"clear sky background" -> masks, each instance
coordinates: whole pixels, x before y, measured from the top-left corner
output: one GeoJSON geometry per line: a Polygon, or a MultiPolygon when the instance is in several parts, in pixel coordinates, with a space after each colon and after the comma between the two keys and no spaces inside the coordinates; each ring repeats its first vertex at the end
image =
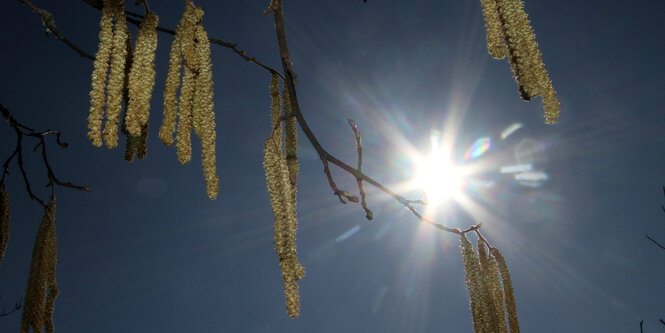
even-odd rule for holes
{"type": "MultiPolygon", "coordinates": [[[[469,176],[463,191],[474,205],[450,203],[439,208],[437,221],[464,228],[482,219],[485,236],[502,251],[511,268],[522,332],[639,332],[639,319],[645,319],[645,332],[662,332],[665,313],[665,252],[646,239],[645,233],[665,243],[665,215],[661,209],[665,179],[665,64],[665,4],[657,1],[526,1],[526,8],[562,107],[558,125],[544,125],[540,97],[529,103],[521,101],[507,61],[494,61],[487,52],[480,1],[319,1],[285,0],[285,13],[289,45],[299,81],[298,91],[302,112],[326,149],[349,164],[355,164],[356,152],[346,118],[354,118],[363,134],[366,174],[396,189],[413,177],[411,152],[427,153],[432,132],[451,139],[457,164],[479,166],[484,172],[469,176]],[[542,178],[527,183],[501,167],[528,162],[542,178]],[[480,138],[490,147],[471,157],[464,153],[480,138]],[[522,126],[503,140],[500,133],[514,123],[522,126]]],[[[212,46],[217,126],[217,153],[221,198],[210,202],[205,194],[196,139],[192,165],[180,166],[173,147],[166,147],[156,138],[162,115],[162,94],[172,36],[160,33],[156,64],[157,78],[152,103],[147,159],[129,164],[123,160],[123,149],[94,148],[86,138],[92,63],[45,33],[37,16],[16,1],[6,1],[0,12],[0,101],[20,122],[37,129],[60,129],[70,148],[62,150],[49,138],[50,161],[60,179],[91,187],[92,193],[57,188],[58,278],[60,292],[53,315],[58,332],[471,332],[472,326],[458,237],[422,224],[394,200],[369,187],[367,200],[376,217],[369,223],[358,205],[341,205],[329,190],[319,159],[301,134],[300,157],[298,253],[308,273],[300,283],[301,313],[297,320],[287,318],[277,256],[273,250],[271,213],[261,164],[263,144],[269,133],[269,74],[224,48],[212,46]]],[[[234,43],[269,66],[280,68],[272,17],[261,15],[269,1],[196,1],[205,11],[204,24],[210,36],[234,43]]],[[[14,163],[7,185],[13,205],[9,247],[0,270],[0,304],[9,307],[24,297],[32,248],[43,210],[29,199],[14,163]]],[[[52,13],[61,32],[88,53],[96,53],[100,12],[79,1],[34,1],[52,13]]],[[[175,28],[184,6],[181,1],[150,1],[163,26],[175,28]]],[[[29,153],[25,161],[36,192],[47,198],[45,173],[38,156],[29,153]]],[[[7,124],[0,124],[0,161],[11,155],[16,139],[7,124]]],[[[18,332],[21,314],[0,318],[0,332],[18,332]]],[[[354,178],[332,167],[340,187],[355,191],[354,178]]],[[[128,10],[143,11],[128,1],[128,10]]]]}

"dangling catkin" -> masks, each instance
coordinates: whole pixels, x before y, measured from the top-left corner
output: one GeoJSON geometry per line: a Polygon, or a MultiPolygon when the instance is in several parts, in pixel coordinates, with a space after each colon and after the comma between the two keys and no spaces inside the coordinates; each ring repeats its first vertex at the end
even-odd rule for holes
{"type": "Polygon", "coordinates": [[[487,45],[489,53],[496,59],[502,59],[506,56],[507,50],[504,44],[504,37],[498,12],[496,0],[481,0],[485,22],[487,36],[486,37],[487,45]]]}
{"type": "Polygon", "coordinates": [[[270,85],[270,91],[272,99],[271,112],[272,133],[266,142],[264,153],[264,166],[272,210],[275,217],[274,226],[274,239],[275,249],[279,257],[285,294],[287,313],[293,318],[299,315],[299,295],[297,281],[304,277],[305,270],[298,260],[295,240],[297,227],[297,222],[294,197],[285,156],[282,152],[281,106],[277,75],[273,75],[270,85]]]}
{"type": "Polygon", "coordinates": [[[289,178],[292,186],[294,201],[295,201],[296,192],[297,176],[299,168],[299,163],[297,157],[297,132],[296,119],[292,112],[290,97],[286,88],[286,86],[283,91],[284,101],[284,116],[286,117],[285,124],[285,145],[286,159],[289,172],[289,178]]]}
{"type": "Polygon", "coordinates": [[[503,295],[500,284],[500,279],[498,273],[498,269],[495,262],[491,256],[487,254],[487,249],[484,242],[479,237],[477,246],[478,248],[479,258],[483,279],[483,292],[485,296],[486,305],[489,309],[490,319],[489,327],[491,332],[507,332],[505,313],[503,309],[503,295]]]}
{"type": "Polygon", "coordinates": [[[91,103],[88,124],[89,131],[88,135],[94,146],[98,147],[102,145],[101,127],[104,114],[106,80],[113,43],[113,16],[114,10],[113,5],[114,1],[104,1],[102,12],[102,17],[100,22],[99,43],[98,50],[95,57],[94,68],[92,75],[92,89],[90,93],[90,99],[91,103]]]}
{"type": "Polygon", "coordinates": [[[114,15],[116,19],[113,35],[113,44],[107,90],[106,122],[104,124],[103,137],[106,145],[109,149],[117,147],[118,135],[118,128],[122,107],[122,94],[125,72],[125,65],[127,50],[126,44],[128,36],[126,20],[124,12],[124,0],[115,1],[114,8],[114,15]]]}
{"type": "Polygon", "coordinates": [[[467,239],[465,235],[461,235],[461,240],[462,254],[466,278],[466,283],[469,293],[471,309],[475,332],[483,332],[488,331],[487,325],[488,321],[487,317],[489,316],[487,308],[484,301],[484,297],[482,290],[481,271],[478,256],[471,242],[467,239]]]}
{"type": "Polygon", "coordinates": [[[492,248],[489,250],[496,260],[503,284],[503,288],[506,308],[510,330],[511,333],[519,333],[520,331],[513,288],[512,286],[512,282],[508,268],[504,258],[498,249],[492,248]]]}
{"type": "Polygon", "coordinates": [[[0,265],[2,262],[4,257],[8,242],[9,238],[9,231],[10,211],[11,209],[8,192],[5,189],[3,184],[0,188],[0,265]]]}
{"type": "Polygon", "coordinates": [[[157,36],[156,29],[158,22],[158,16],[152,12],[148,12],[141,23],[137,37],[136,44],[133,53],[133,61],[129,75],[129,105],[128,105],[125,119],[128,132],[133,136],[141,136],[141,127],[148,122],[149,117],[150,101],[154,84],[155,77],[154,64],[155,51],[157,46],[157,36]]]}
{"type": "Polygon", "coordinates": [[[507,55],[518,86],[521,99],[528,100],[538,95],[542,96],[546,124],[553,124],[557,122],[559,111],[559,104],[556,98],[556,94],[546,71],[538,45],[535,40],[535,34],[527,17],[522,0],[481,0],[486,20],[488,47],[492,56],[501,55],[499,51],[493,51],[501,39],[507,47],[507,55]],[[497,19],[500,24],[502,34],[501,38],[497,37],[496,28],[497,19]],[[499,18],[494,17],[494,7],[499,18]]]}
{"type": "Polygon", "coordinates": [[[36,332],[42,332],[43,327],[48,332],[54,332],[52,317],[54,303],[58,293],[55,274],[56,260],[57,255],[56,250],[55,212],[56,206],[55,196],[51,196],[49,204],[38,230],[33,251],[31,264],[21,323],[21,333],[28,333],[30,326],[36,332]]]}
{"type": "Polygon", "coordinates": [[[197,43],[196,47],[197,63],[199,67],[196,79],[196,87],[194,98],[193,118],[192,119],[195,132],[201,139],[202,163],[203,171],[208,195],[210,199],[214,199],[218,196],[219,182],[216,167],[216,142],[215,119],[213,99],[213,95],[212,66],[210,56],[210,44],[207,34],[199,23],[196,30],[196,35],[197,43]]]}
{"type": "Polygon", "coordinates": [[[201,138],[202,165],[208,198],[214,199],[218,196],[219,184],[216,168],[216,139],[213,97],[212,65],[210,59],[210,46],[208,37],[201,24],[201,20],[204,13],[200,7],[193,8],[187,4],[181,20],[176,30],[175,36],[171,49],[169,71],[164,93],[164,120],[159,132],[160,138],[165,145],[174,145],[173,132],[177,132],[175,140],[178,159],[183,165],[191,162],[191,129],[201,138]],[[182,84],[179,97],[177,96],[180,80],[181,67],[183,73],[182,84]]]}

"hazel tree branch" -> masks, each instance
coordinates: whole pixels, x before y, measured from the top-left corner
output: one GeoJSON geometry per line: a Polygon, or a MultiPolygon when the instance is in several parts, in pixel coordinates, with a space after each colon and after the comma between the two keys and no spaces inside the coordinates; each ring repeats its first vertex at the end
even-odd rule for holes
{"type": "Polygon", "coordinates": [[[60,135],[60,131],[54,130],[47,130],[39,132],[22,124],[15,120],[10,111],[0,103],[0,110],[2,117],[15,131],[17,138],[15,149],[3,164],[3,171],[0,180],[0,187],[4,186],[6,177],[9,173],[9,165],[14,158],[17,158],[17,163],[30,198],[38,202],[46,209],[48,205],[47,203],[34,194],[26,171],[24,166],[23,155],[23,136],[36,138],[38,142],[33,151],[34,152],[41,147],[41,154],[43,162],[47,170],[47,174],[48,182],[46,186],[51,188],[51,192],[54,193],[55,185],[91,192],[89,188],[85,186],[76,185],[72,183],[59,180],[48,161],[47,151],[45,137],[52,134],[56,136],[56,141],[59,146],[63,148],[67,148],[68,144],[61,141],[60,135]]]}
{"type": "Polygon", "coordinates": [[[93,56],[87,53],[78,47],[66,38],[64,36],[59,30],[56,25],[52,14],[47,11],[37,7],[28,0],[19,0],[17,1],[25,5],[26,5],[41,18],[43,27],[45,28],[47,34],[51,33],[59,40],[63,42],[75,51],[81,56],[89,59],[94,60],[93,56]]]}
{"type": "Polygon", "coordinates": [[[422,203],[422,201],[416,200],[417,201],[409,200],[393,191],[372,178],[366,175],[360,170],[352,167],[338,159],[325,150],[320,143],[309,127],[300,109],[295,87],[296,75],[290,60],[290,55],[287,44],[286,37],[283,13],[283,4],[282,0],[271,0],[269,7],[264,11],[264,15],[273,14],[275,27],[284,76],[285,87],[288,91],[291,103],[292,111],[305,135],[316,151],[324,166],[324,172],[328,178],[335,195],[339,196],[338,191],[332,180],[328,164],[332,163],[356,178],[366,182],[383,192],[391,196],[406,208],[422,222],[432,225],[438,229],[460,235],[477,230],[481,227],[481,223],[476,224],[465,230],[461,230],[458,228],[452,228],[440,223],[432,221],[421,214],[413,205],[415,203],[422,203]]]}

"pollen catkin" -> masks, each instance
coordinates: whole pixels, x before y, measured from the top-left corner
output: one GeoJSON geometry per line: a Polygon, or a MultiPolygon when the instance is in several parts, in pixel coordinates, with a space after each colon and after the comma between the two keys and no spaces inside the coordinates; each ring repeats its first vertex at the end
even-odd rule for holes
{"type": "Polygon", "coordinates": [[[504,38],[498,11],[496,0],[481,0],[485,22],[486,32],[487,36],[486,37],[487,45],[489,53],[496,59],[502,59],[506,56],[507,50],[503,42],[504,38]]]}
{"type": "Polygon", "coordinates": [[[216,167],[216,139],[213,94],[212,67],[210,57],[210,43],[206,32],[201,24],[201,20],[204,13],[200,7],[193,8],[187,4],[182,18],[176,30],[175,37],[171,47],[169,71],[164,93],[164,120],[159,132],[160,138],[165,145],[176,145],[178,159],[183,165],[191,162],[191,134],[192,128],[201,141],[202,166],[208,198],[216,199],[219,191],[219,183],[216,167]],[[177,94],[180,83],[181,67],[183,74],[180,95],[177,94]],[[175,141],[172,135],[176,132],[175,141]]]}
{"type": "Polygon", "coordinates": [[[465,235],[461,235],[461,240],[462,254],[466,278],[466,283],[469,293],[471,309],[475,332],[484,332],[489,331],[487,325],[489,316],[487,307],[485,306],[484,297],[482,291],[481,272],[478,255],[474,249],[472,243],[467,239],[465,235]]]}
{"type": "Polygon", "coordinates": [[[55,213],[56,206],[55,197],[52,196],[38,230],[33,251],[31,264],[21,323],[21,333],[28,333],[31,326],[34,332],[41,332],[45,328],[47,332],[54,332],[52,317],[54,302],[58,292],[55,275],[56,259],[57,255],[56,248],[55,213]]]}
{"type": "Polygon", "coordinates": [[[299,163],[297,157],[297,132],[296,119],[292,112],[290,97],[285,86],[283,91],[284,101],[284,116],[286,117],[285,124],[285,148],[287,165],[289,172],[289,178],[292,186],[294,199],[295,201],[296,192],[297,176],[299,168],[299,163]]]}
{"type": "Polygon", "coordinates": [[[492,257],[487,253],[487,249],[484,242],[479,238],[477,246],[478,248],[480,267],[481,265],[484,299],[489,311],[490,319],[488,326],[490,328],[490,332],[507,332],[505,313],[503,309],[503,296],[500,285],[500,281],[496,264],[492,257]]]}
{"type": "Polygon", "coordinates": [[[299,295],[297,281],[304,277],[305,269],[297,259],[296,240],[297,221],[294,197],[285,156],[282,151],[282,129],[280,116],[281,106],[277,74],[272,76],[270,87],[270,91],[272,99],[271,111],[272,135],[267,139],[264,151],[264,166],[272,210],[275,217],[274,226],[274,242],[281,269],[286,301],[287,313],[293,318],[299,315],[299,295]]]}
{"type": "Polygon", "coordinates": [[[8,242],[9,238],[9,231],[10,211],[11,209],[8,192],[4,189],[4,185],[0,187],[0,265],[2,262],[4,257],[8,242]]]}
{"type": "Polygon", "coordinates": [[[104,116],[105,94],[106,80],[113,43],[113,15],[114,11],[113,6],[114,1],[104,1],[102,12],[102,17],[100,22],[99,43],[98,50],[95,57],[93,73],[92,74],[92,89],[90,93],[90,111],[88,119],[88,126],[89,130],[88,135],[94,146],[98,147],[102,145],[102,138],[101,134],[102,120],[104,116]]]}
{"type": "Polygon", "coordinates": [[[124,0],[114,1],[114,15],[116,20],[113,33],[113,47],[111,55],[109,76],[108,80],[107,93],[106,121],[104,125],[103,136],[106,145],[109,149],[117,147],[118,135],[118,128],[122,107],[122,94],[125,72],[125,65],[127,50],[126,46],[128,37],[126,20],[124,12],[124,0]]]}
{"type": "Polygon", "coordinates": [[[215,120],[213,96],[212,66],[210,56],[210,44],[207,34],[199,23],[196,30],[196,50],[198,69],[198,74],[196,78],[196,88],[193,101],[194,105],[192,119],[195,132],[201,139],[202,163],[203,171],[208,195],[210,199],[214,199],[218,196],[219,182],[216,167],[216,141],[215,120]]]}
{"type": "Polygon", "coordinates": [[[513,288],[512,286],[512,282],[508,268],[504,258],[498,249],[491,247],[490,251],[496,261],[502,279],[505,302],[509,325],[511,333],[519,333],[520,331],[513,288]]]}
{"type": "Polygon", "coordinates": [[[129,105],[128,105],[125,119],[128,132],[133,136],[140,136],[142,126],[148,122],[149,117],[150,101],[154,84],[155,77],[154,64],[155,52],[157,45],[157,36],[156,29],[158,22],[158,16],[152,12],[148,12],[141,23],[137,37],[136,44],[133,53],[133,61],[129,75],[129,105]]]}
{"type": "Polygon", "coordinates": [[[494,56],[490,45],[496,45],[495,32],[490,33],[490,26],[496,23],[495,19],[491,17],[493,14],[491,1],[495,2],[504,42],[507,47],[507,55],[519,89],[520,97],[525,100],[529,100],[534,97],[541,96],[543,100],[545,118],[546,124],[553,124],[557,122],[559,111],[559,104],[556,98],[556,94],[547,73],[536,41],[534,32],[526,14],[522,0],[481,0],[487,23],[493,20],[492,24],[488,23],[488,45],[490,52],[494,56]]]}

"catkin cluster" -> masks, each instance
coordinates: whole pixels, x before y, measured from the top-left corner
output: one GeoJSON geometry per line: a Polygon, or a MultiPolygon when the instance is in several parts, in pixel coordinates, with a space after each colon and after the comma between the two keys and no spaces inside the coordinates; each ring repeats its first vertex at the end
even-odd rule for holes
{"type": "Polygon", "coordinates": [[[21,333],[28,333],[31,326],[34,332],[42,332],[43,329],[47,332],[54,332],[54,328],[52,316],[54,308],[55,299],[58,294],[55,271],[57,258],[56,245],[55,211],[56,207],[55,196],[51,196],[47,209],[39,227],[34,246],[21,324],[21,333]]]}
{"type": "Polygon", "coordinates": [[[462,255],[466,277],[466,282],[469,293],[471,309],[475,332],[508,332],[515,333],[519,332],[519,324],[517,318],[516,308],[510,276],[507,266],[500,252],[495,248],[491,248],[488,254],[485,244],[479,239],[478,244],[478,252],[464,234],[461,238],[462,255]],[[508,315],[508,326],[506,322],[506,311],[508,315]]]}
{"type": "Polygon", "coordinates": [[[208,196],[212,199],[217,198],[219,185],[216,167],[215,142],[216,138],[212,83],[212,68],[210,58],[210,45],[208,37],[201,23],[203,12],[201,8],[186,5],[184,14],[176,30],[175,37],[171,47],[169,71],[164,92],[164,114],[163,123],[159,131],[160,138],[163,143],[170,146],[174,144],[173,134],[176,130],[176,116],[178,122],[176,137],[176,143],[178,159],[183,165],[191,161],[191,132],[193,128],[195,134],[201,139],[202,161],[203,170],[208,196]],[[180,77],[182,71],[182,85],[180,77]]]}
{"type": "Polygon", "coordinates": [[[481,0],[487,33],[487,43],[489,52],[494,58],[501,59],[507,55],[518,86],[521,99],[528,100],[539,95],[542,96],[546,123],[553,124],[557,122],[559,111],[559,103],[556,94],[544,65],[533,30],[525,12],[522,0],[481,0]]]}
{"type": "MultiPolygon", "coordinates": [[[[287,313],[293,318],[299,316],[299,295],[297,282],[304,277],[305,269],[297,259],[296,240],[297,221],[296,214],[296,186],[297,168],[295,124],[290,125],[287,120],[286,131],[285,154],[282,149],[283,143],[281,106],[278,75],[273,74],[270,84],[270,92],[272,99],[271,111],[272,125],[272,135],[266,140],[263,163],[265,170],[268,190],[272,210],[275,217],[274,226],[274,244],[280,263],[286,300],[287,313]],[[288,163],[290,155],[292,161],[288,163]]],[[[285,115],[289,115],[291,111],[286,97],[285,102],[285,115]]]]}
{"type": "Polygon", "coordinates": [[[0,264],[2,263],[7,246],[9,238],[9,231],[10,209],[11,209],[8,192],[6,192],[3,185],[0,188],[0,264]]]}
{"type": "Polygon", "coordinates": [[[88,121],[88,136],[94,145],[100,147],[104,141],[109,149],[117,146],[118,136],[118,126],[122,108],[123,90],[125,79],[125,69],[127,53],[127,41],[129,37],[124,10],[124,0],[109,0],[104,2],[100,25],[101,29],[99,35],[100,40],[98,50],[96,54],[92,76],[92,89],[90,93],[91,106],[88,121]],[[106,118],[104,125],[102,131],[102,120],[106,118]]]}

